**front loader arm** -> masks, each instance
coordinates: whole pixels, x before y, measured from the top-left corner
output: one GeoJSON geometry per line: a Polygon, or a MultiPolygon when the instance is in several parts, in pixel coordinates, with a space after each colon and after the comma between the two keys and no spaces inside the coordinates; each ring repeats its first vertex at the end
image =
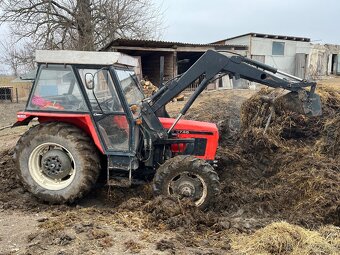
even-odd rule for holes
{"type": "MultiPolygon", "coordinates": [[[[218,74],[233,76],[237,78],[241,78],[275,88],[283,88],[295,92],[303,91],[303,92],[307,93],[308,100],[313,100],[317,101],[316,95],[314,95],[316,84],[315,82],[310,82],[279,71],[272,67],[245,57],[239,56],[235,56],[229,57],[221,53],[211,50],[209,50],[201,56],[202,57],[178,79],[173,81],[169,84],[164,86],[155,94],[151,98],[150,105],[152,110],[155,112],[159,109],[164,106],[176,96],[187,88],[196,80],[203,75],[203,79],[185,105],[180,114],[184,115],[198,96],[218,74]],[[273,75],[277,73],[290,78],[294,80],[289,80],[273,75]],[[306,87],[311,87],[310,91],[303,90],[306,87]]],[[[319,113],[314,113],[311,108],[311,115],[318,115],[319,113]]],[[[312,102],[310,105],[317,104],[312,102]]]]}
{"type": "Polygon", "coordinates": [[[209,50],[180,77],[172,81],[165,85],[151,97],[144,100],[142,104],[142,117],[149,134],[151,140],[164,139],[169,135],[182,116],[185,115],[188,110],[199,95],[206,87],[213,80],[224,75],[228,75],[232,77],[241,78],[275,88],[282,88],[292,91],[292,96],[289,103],[290,110],[298,111],[302,113],[314,116],[321,115],[321,106],[320,97],[315,93],[316,83],[307,81],[282,72],[272,67],[245,57],[239,56],[235,56],[229,57],[221,53],[211,50],[209,50]],[[198,86],[187,102],[170,128],[166,132],[156,115],[156,111],[162,108],[176,96],[186,89],[195,81],[203,76],[203,78],[198,86]],[[280,78],[274,74],[280,74],[287,78],[280,78]],[[305,90],[306,87],[310,87],[309,91],[305,90]]]}

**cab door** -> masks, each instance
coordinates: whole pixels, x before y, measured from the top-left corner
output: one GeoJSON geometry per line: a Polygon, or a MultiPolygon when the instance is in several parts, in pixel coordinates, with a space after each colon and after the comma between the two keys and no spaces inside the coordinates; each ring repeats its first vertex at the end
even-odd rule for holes
{"type": "Polygon", "coordinates": [[[98,131],[108,153],[109,154],[120,152],[123,153],[127,153],[131,151],[131,139],[130,124],[119,95],[114,85],[114,83],[108,68],[78,68],[79,74],[86,91],[91,110],[98,131]],[[94,89],[89,89],[84,85],[88,82],[86,77],[92,77],[91,81],[94,89]]]}
{"type": "Polygon", "coordinates": [[[112,69],[117,85],[121,92],[127,105],[127,109],[128,115],[132,121],[131,126],[131,135],[134,139],[131,139],[131,150],[134,154],[138,151],[141,133],[139,127],[135,123],[140,117],[141,108],[140,108],[143,98],[144,100],[144,95],[141,88],[138,80],[136,74],[133,69],[117,67],[112,69]]]}

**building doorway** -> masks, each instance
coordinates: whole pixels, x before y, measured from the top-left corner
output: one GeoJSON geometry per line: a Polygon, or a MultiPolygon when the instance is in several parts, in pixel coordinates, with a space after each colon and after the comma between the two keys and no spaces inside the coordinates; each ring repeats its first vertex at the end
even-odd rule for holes
{"type": "Polygon", "coordinates": [[[338,61],[339,63],[338,59],[338,55],[336,54],[332,54],[332,61],[331,70],[331,74],[335,75],[340,72],[340,69],[337,68],[339,64],[338,61]]]}

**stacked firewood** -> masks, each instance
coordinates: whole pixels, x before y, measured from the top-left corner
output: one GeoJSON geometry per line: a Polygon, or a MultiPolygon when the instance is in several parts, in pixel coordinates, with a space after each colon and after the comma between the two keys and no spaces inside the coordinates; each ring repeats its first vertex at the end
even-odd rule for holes
{"type": "MultiPolygon", "coordinates": [[[[151,96],[158,91],[158,87],[154,85],[151,81],[144,79],[145,80],[141,80],[141,82],[140,82],[143,89],[143,91],[146,97],[150,97],[151,96]]],[[[180,101],[184,101],[184,96],[183,94],[179,94],[172,100],[173,102],[180,101]]]]}

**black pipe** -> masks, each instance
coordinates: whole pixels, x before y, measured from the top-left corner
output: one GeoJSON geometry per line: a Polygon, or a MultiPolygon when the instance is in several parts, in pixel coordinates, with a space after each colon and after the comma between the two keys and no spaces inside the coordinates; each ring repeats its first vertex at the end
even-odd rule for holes
{"type": "Polygon", "coordinates": [[[232,59],[235,58],[240,58],[240,61],[251,65],[262,69],[270,72],[275,73],[273,74],[277,73],[278,69],[271,66],[265,64],[258,61],[247,58],[241,57],[231,57],[232,59]]]}

